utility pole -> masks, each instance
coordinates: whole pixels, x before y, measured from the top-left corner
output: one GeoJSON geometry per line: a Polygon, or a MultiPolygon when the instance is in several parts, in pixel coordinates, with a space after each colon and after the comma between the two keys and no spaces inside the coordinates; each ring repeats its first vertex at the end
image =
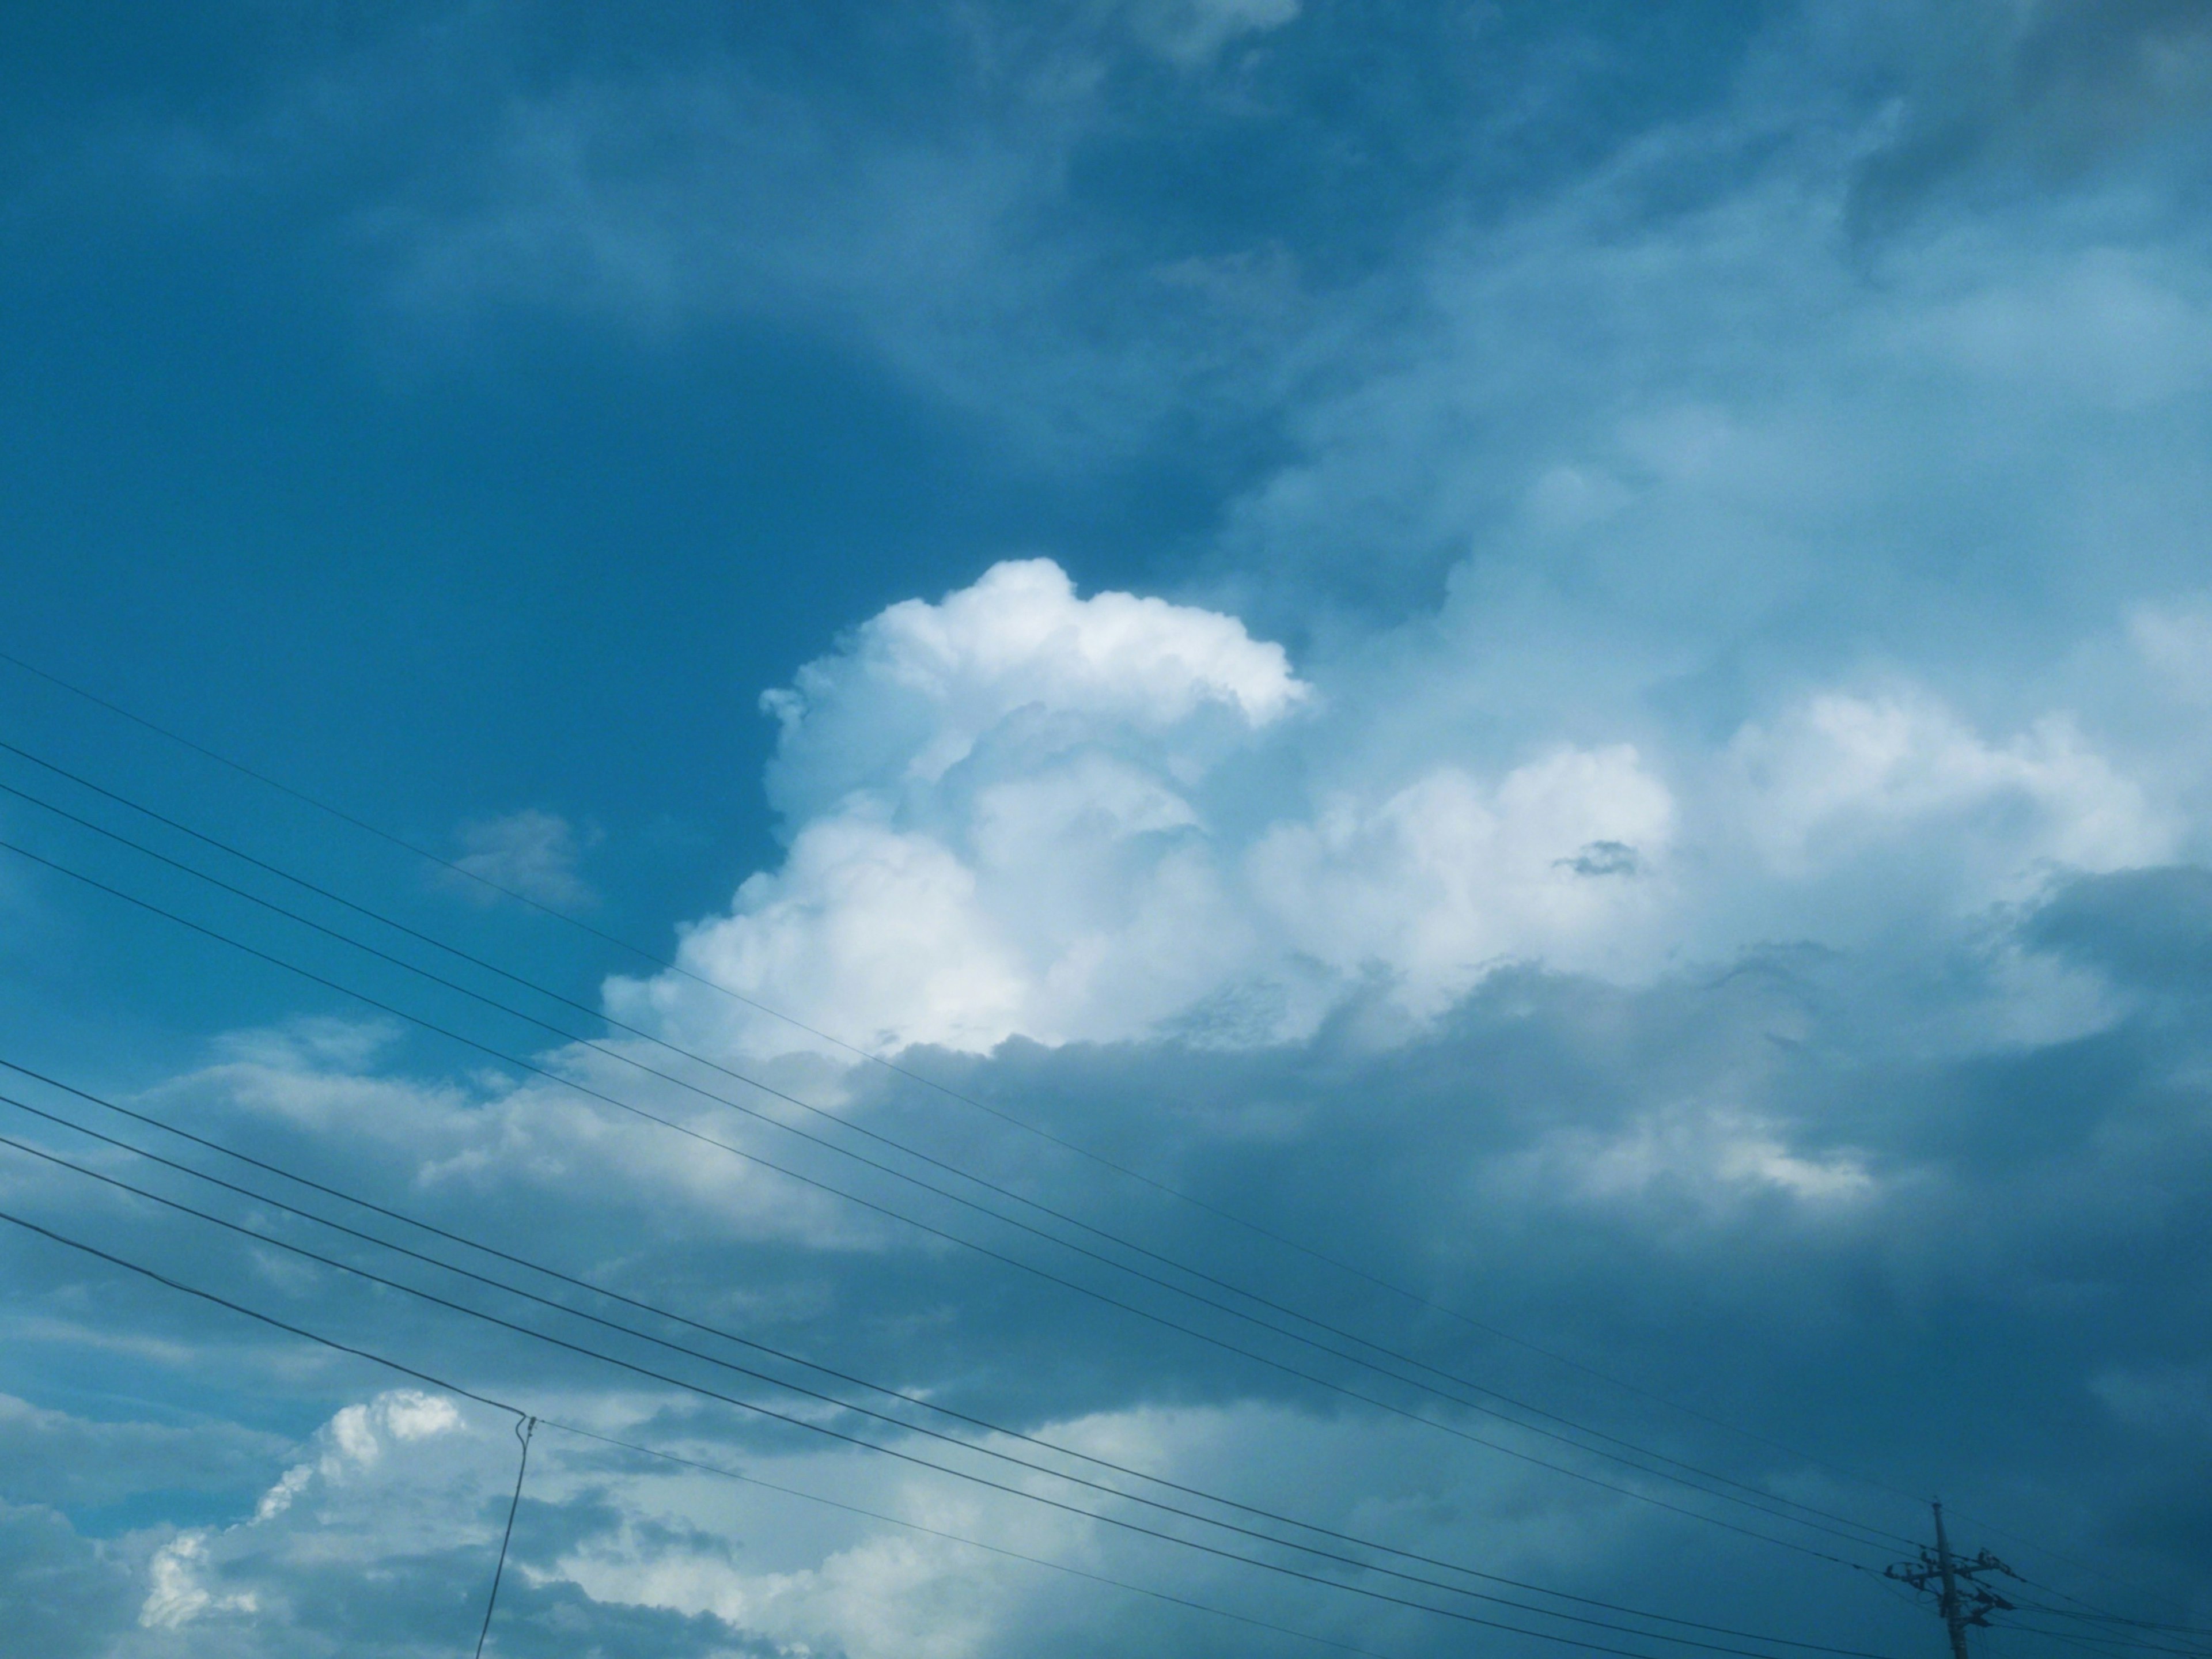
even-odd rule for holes
{"type": "Polygon", "coordinates": [[[2017,1577],[1986,1549],[1970,1560],[1955,1556],[1949,1547],[1940,1501],[1933,1504],[1936,1544],[1932,1551],[1923,1547],[1915,1562],[1893,1565],[1885,1569],[1885,1576],[1910,1584],[1915,1589],[1934,1595],[1949,1638],[1952,1659],[1969,1659],[1966,1632],[1969,1626],[1988,1626],[1991,1612],[2013,1610],[2013,1605],[1978,1581],[1981,1573],[1996,1572],[2017,1577]]]}
{"type": "Polygon", "coordinates": [[[1948,1542],[1940,1500],[1932,1504],[1941,1580],[1941,1609],[1949,1636],[1954,1659],[1968,1659],[1965,1620],[1961,1615],[1957,1584],[1958,1577],[1948,1542]]]}

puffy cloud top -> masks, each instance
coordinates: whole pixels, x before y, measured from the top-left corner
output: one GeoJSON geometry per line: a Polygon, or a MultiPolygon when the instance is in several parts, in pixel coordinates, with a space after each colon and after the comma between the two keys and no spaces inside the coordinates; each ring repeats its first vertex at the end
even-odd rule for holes
{"type": "Polygon", "coordinates": [[[780,810],[792,816],[827,809],[854,788],[935,785],[990,734],[1024,722],[1029,740],[1075,742],[1109,726],[1154,737],[1213,713],[1246,731],[1271,724],[1310,695],[1278,644],[1254,640],[1236,617],[1120,592],[1079,599],[1067,574],[1049,558],[997,563],[975,583],[934,604],[918,599],[895,604],[857,629],[842,651],[805,665],[793,688],[767,692],[762,703],[783,726],[769,789],[780,810]]]}
{"type": "MultiPolygon", "coordinates": [[[[791,836],[784,867],[744,882],[728,915],[699,925],[684,941],[684,967],[843,1037],[893,1046],[920,1041],[981,1050],[1017,1034],[1048,1042],[1136,1036],[1170,1027],[1217,1040],[1253,1041],[1310,1030],[1349,988],[1382,974],[1409,1013],[1433,1013],[1498,961],[1533,955],[1582,965],[1619,965],[1651,912],[1677,817],[1672,793],[1630,745],[1558,746],[1492,774],[1437,763],[1408,779],[1370,775],[1311,799],[1297,781],[1309,750],[1342,744],[1346,733],[1285,717],[1322,702],[1275,643],[1255,641],[1235,617],[1121,592],[1080,599],[1057,564],[1004,562],[940,602],[893,605],[764,702],[784,725],[770,785],[791,836]]],[[[709,1048],[771,1052],[809,1045],[803,1034],[677,975],[609,987],[617,1010],[709,1048]]]]}
{"type": "MultiPolygon", "coordinates": [[[[784,865],[745,881],[728,913],[696,926],[683,942],[684,968],[850,1042],[988,1049],[1012,1035],[1050,1043],[1177,1033],[1212,1042],[1267,1042],[1310,1032],[1350,995],[1379,988],[1401,1018],[1431,1018],[1504,963],[1522,961],[1633,980],[1779,937],[1848,945],[1917,915],[1960,916],[2030,896],[2055,872],[2118,870],[2185,854],[2186,806],[2162,781],[2136,775],[2063,709],[1992,734],[1914,681],[1788,694],[1723,734],[1671,733],[1644,743],[1455,739],[1395,750],[1389,724],[1486,696],[1486,617],[1457,616],[1379,672],[1326,697],[1233,616],[1119,592],[1081,599],[1058,565],[1006,562],[940,601],[895,604],[765,702],[783,725],[771,785],[789,837],[784,865]]],[[[706,1048],[769,1054],[816,1045],[803,1032],[680,975],[609,986],[623,1016],[706,1048]]],[[[1619,729],[1637,717],[1619,702],[1601,716],[1619,729]]]]}
{"type": "MultiPolygon", "coordinates": [[[[1213,854],[1206,784],[1221,763],[1313,697],[1278,644],[1254,640],[1235,617],[1118,592],[1083,598],[1051,560],[1002,562],[943,601],[894,604],[763,702],[783,726],[769,786],[791,836],[785,868],[746,881],[731,915],[690,933],[684,962],[696,972],[737,988],[775,987],[779,1005],[842,1035],[986,1048],[1017,1032],[1053,1040],[1140,1030],[1212,989],[1252,954],[1249,931],[1213,854]]],[[[635,1014],[673,1022],[695,1042],[789,1047],[794,1036],[678,977],[614,985],[611,996],[635,1014]]]]}

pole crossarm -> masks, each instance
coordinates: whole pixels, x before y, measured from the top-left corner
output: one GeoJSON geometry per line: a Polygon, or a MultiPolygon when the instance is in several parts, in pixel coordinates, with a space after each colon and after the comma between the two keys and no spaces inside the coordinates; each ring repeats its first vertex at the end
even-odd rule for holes
{"type": "Polygon", "coordinates": [[[1969,1626],[1990,1626],[1992,1613],[2015,1611],[2014,1604],[1978,1581],[1983,1575],[1993,1573],[2015,1578],[2019,1576],[1986,1548],[1970,1559],[1954,1554],[1949,1546],[1940,1502],[1933,1505],[1936,1544],[1921,1547],[1915,1560],[1886,1566],[1883,1576],[1934,1596],[1949,1636],[1953,1659],[1968,1659],[1965,1632],[1969,1626]]]}

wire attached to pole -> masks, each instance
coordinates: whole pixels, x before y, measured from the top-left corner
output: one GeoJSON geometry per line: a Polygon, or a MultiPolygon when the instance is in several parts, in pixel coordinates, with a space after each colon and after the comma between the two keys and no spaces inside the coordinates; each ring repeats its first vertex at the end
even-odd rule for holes
{"type": "Polygon", "coordinates": [[[520,1416],[514,1429],[521,1448],[517,1479],[488,1601],[483,1623],[476,1648],[477,1659],[482,1659],[496,1601],[497,1594],[509,1547],[526,1470],[530,1443],[538,1419],[534,1416],[520,1416]]]}

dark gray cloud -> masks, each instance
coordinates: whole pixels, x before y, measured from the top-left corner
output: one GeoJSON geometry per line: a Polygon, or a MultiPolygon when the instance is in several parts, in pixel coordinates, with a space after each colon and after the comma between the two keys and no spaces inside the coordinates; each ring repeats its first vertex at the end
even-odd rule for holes
{"type": "MultiPolygon", "coordinates": [[[[1911,1532],[1921,1490],[2029,1541],[1990,1540],[2046,1580],[2079,1554],[2201,1599],[2203,1488],[2187,1475],[2212,1449],[2203,1401],[2212,1316],[2212,1139],[2203,1128],[2203,1033],[2147,1012],[2075,1036],[1929,1042],[1926,1003],[1971,1009],[2018,945],[2171,981],[2172,949],[2137,935],[2202,878],[2185,871],[2071,882],[2020,920],[2014,938],[1934,955],[1901,981],[1898,959],[1781,950],[1634,990],[1536,970],[1496,974],[1430,1034],[1376,1048],[1353,1008],[1310,1042],[1254,1052],[1152,1042],[909,1055],[933,1077],[1559,1354],[1799,1449],[1785,1454],[1627,1393],[1064,1157],[896,1079],[877,1079],[855,1105],[865,1121],[1334,1323],[1607,1431],[1911,1532]],[[1856,1487],[1807,1459],[1841,1464],[1897,1490],[1856,1487]]],[[[497,1175],[464,1194],[346,1152],[343,1134],[286,1154],[641,1294],[1012,1425],[1042,1430],[1086,1417],[1212,1424],[1175,1454],[1184,1475],[1263,1492],[1349,1526],[1385,1499],[1395,1513],[1447,1512],[1457,1548],[1496,1553],[1520,1513],[1585,1541],[1539,1564],[1585,1587],[1661,1597],[1678,1552],[1758,1548],[1443,1437],[958,1252],[885,1231],[860,1249],[704,1240],[609,1193],[497,1175]],[[1280,1468],[1262,1474],[1236,1424],[1274,1413],[1280,1468]],[[529,1224],[558,1207],[557,1234],[529,1224]]],[[[158,1253],[258,1300],[532,1398],[644,1384],[331,1285],[178,1226],[158,1253]]],[[[763,1564],[708,1547],[695,1521],[637,1530],[635,1489],[530,1509],[525,1560],[683,1559],[742,1583],[763,1564]]],[[[935,1204],[931,1217],[1180,1320],[1397,1402],[1417,1394],[935,1204]]],[[[744,1447],[816,1484],[847,1459],[720,1410],[646,1424],[642,1437],[744,1447]]],[[[377,1611],[426,1631],[465,1598],[472,1545],[407,1568],[420,1594],[377,1611]]],[[[123,1286],[99,1292],[110,1316],[191,1345],[215,1368],[234,1340],[123,1286]]],[[[370,1607],[339,1579],[285,1592],[309,1627],[347,1629],[370,1607]]],[[[1838,1629],[1867,1614],[1862,1589],[1823,1581],[1784,1583],[1838,1629]]],[[[641,1613],[635,1639],[712,1651],[714,1627],[641,1613]]],[[[515,1604],[548,1641],[583,1615],[574,1589],[515,1604]]],[[[720,1387],[712,1369],[599,1334],[590,1339],[720,1387]]],[[[497,1435],[485,1431],[476,1526],[497,1514],[497,1435]]],[[[1560,1449],[1461,1411],[1455,1420],[1543,1455],[1560,1449]]],[[[246,1562],[211,1593],[276,1582],[246,1562]]],[[[322,1384],[334,1405],[362,1381],[343,1366],[322,1384]]],[[[874,1196],[921,1210],[913,1194],[872,1181],[874,1196]]],[[[226,1120],[226,1134],[266,1135],[252,1114],[226,1120]]],[[[645,1203],[690,1208],[680,1183],[645,1203]]]]}
{"type": "Polygon", "coordinates": [[[2212,872],[2193,865],[2124,872],[2069,882],[2035,911],[2028,935],[2038,946],[2104,971],[2134,988],[2185,994],[2201,994],[2212,976],[2212,872]]]}
{"type": "Polygon", "coordinates": [[[137,1575],[125,1563],[77,1534],[62,1513],[43,1505],[0,1504],[0,1605],[7,1608],[6,1644],[12,1653],[74,1659],[112,1652],[117,1638],[127,1629],[137,1575]]]}
{"type": "Polygon", "coordinates": [[[2024,173],[2032,185],[2072,179],[2138,146],[2174,139],[2186,149],[2212,110],[2212,22],[2192,0],[2033,0],[2033,3],[1975,3],[1950,8],[1893,8],[1900,113],[1896,137],[1864,166],[1857,189],[1857,211],[1870,226],[1890,222],[1944,188],[2024,173]]]}
{"type": "Polygon", "coordinates": [[[285,1439],[223,1422],[183,1424],[98,1421],[42,1408],[0,1395],[0,1494],[37,1492],[46,1501],[76,1510],[101,1508],[129,1497],[150,1494],[211,1493],[233,1502],[257,1495],[270,1461],[282,1453],[285,1439]]]}
{"type": "Polygon", "coordinates": [[[1392,270],[1449,203],[1495,213],[1723,88],[1750,29],[1742,7],[1700,2],[1660,15],[1595,3],[1529,14],[1489,5],[1076,3],[1051,6],[653,8],[619,26],[563,4],[413,5],[374,22],[312,8],[266,31],[252,7],[221,8],[161,56],[121,45],[81,67],[115,89],[100,100],[21,100],[10,131],[16,211],[76,224],[88,204],[129,198],[166,224],[277,208],[302,216],[283,237],[293,256],[352,270],[366,315],[412,343],[393,355],[434,361],[504,319],[582,316],[661,345],[769,324],[880,362],[927,395],[1078,471],[1206,435],[1232,472],[1280,451],[1279,410],[1375,283],[1389,311],[1419,301],[1392,270]]]}

